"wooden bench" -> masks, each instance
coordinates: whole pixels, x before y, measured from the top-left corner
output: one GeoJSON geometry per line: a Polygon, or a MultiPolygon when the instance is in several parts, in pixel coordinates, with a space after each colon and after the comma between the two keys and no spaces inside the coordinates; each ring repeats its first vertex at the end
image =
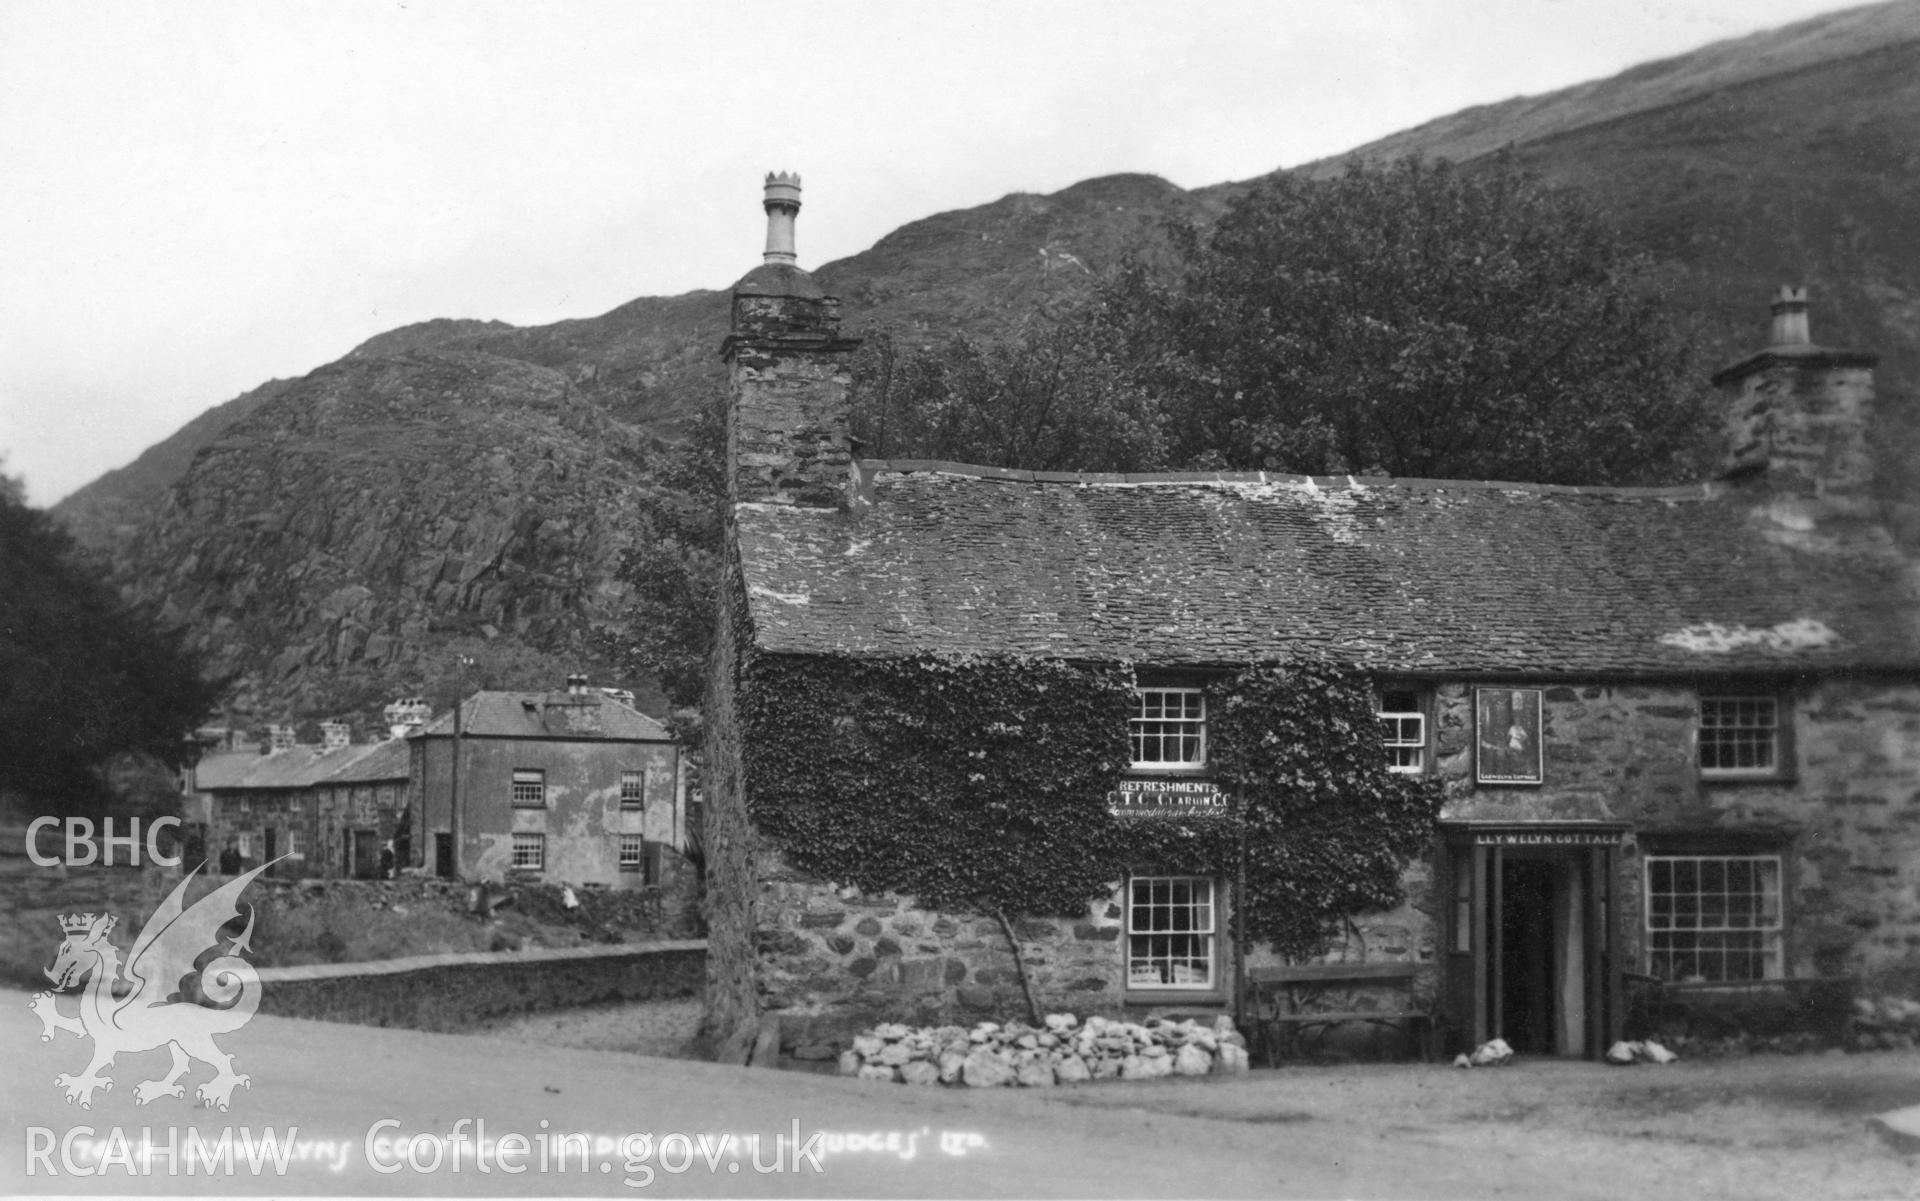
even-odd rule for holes
{"type": "Polygon", "coordinates": [[[1261,1027],[1269,1066],[1275,1066],[1275,1052],[1283,1036],[1302,1028],[1356,1022],[1408,1028],[1418,1040],[1423,1061],[1432,1062],[1433,1015],[1411,1004],[1399,1009],[1300,1011],[1300,994],[1335,988],[1372,987],[1411,989],[1419,964],[1394,962],[1293,965],[1251,969],[1248,974],[1254,989],[1254,1012],[1261,1027]]]}

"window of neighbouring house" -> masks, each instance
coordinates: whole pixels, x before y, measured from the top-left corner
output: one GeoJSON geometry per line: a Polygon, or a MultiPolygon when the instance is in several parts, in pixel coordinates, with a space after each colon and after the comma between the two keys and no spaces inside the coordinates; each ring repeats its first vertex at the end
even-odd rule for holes
{"type": "Polygon", "coordinates": [[[1135,690],[1133,714],[1129,724],[1133,768],[1198,768],[1205,764],[1205,698],[1199,688],[1143,688],[1135,690]]]}
{"type": "Polygon", "coordinates": [[[1132,877],[1128,885],[1128,987],[1135,989],[1209,989],[1215,986],[1215,908],[1213,880],[1203,877],[1132,877]]]}
{"type": "Polygon", "coordinates": [[[238,854],[243,858],[252,858],[253,852],[252,835],[247,832],[240,832],[235,837],[235,844],[238,854]]]}
{"type": "Polygon", "coordinates": [[[619,838],[619,852],[618,865],[621,871],[644,871],[645,843],[644,836],[637,834],[621,834],[619,838]]]}
{"type": "Polygon", "coordinates": [[[545,807],[545,783],[543,770],[517,769],[512,772],[511,791],[512,805],[526,807],[545,807]]]}
{"type": "Polygon", "coordinates": [[[628,770],[622,772],[621,778],[620,799],[622,806],[637,807],[644,805],[645,799],[645,771],[628,770]]]}
{"type": "Polygon", "coordinates": [[[1388,766],[1392,771],[1410,774],[1422,774],[1426,767],[1426,718],[1419,693],[1409,690],[1386,690],[1381,693],[1378,713],[1388,766]]]}
{"type": "Polygon", "coordinates": [[[1781,731],[1778,700],[1770,696],[1703,696],[1700,700],[1699,759],[1703,775],[1775,775],[1781,770],[1781,731]]]}
{"type": "Polygon", "coordinates": [[[286,853],[288,857],[298,859],[305,859],[306,841],[304,831],[294,829],[288,831],[286,853]]]}
{"type": "Polygon", "coordinates": [[[512,835],[511,865],[513,869],[539,871],[544,869],[545,834],[536,833],[521,833],[517,832],[512,835]]]}
{"type": "Polygon", "coordinates": [[[1649,855],[1645,861],[1645,894],[1649,973],[1670,982],[1739,982],[1782,976],[1782,897],[1780,856],[1768,855],[1649,855]]]}

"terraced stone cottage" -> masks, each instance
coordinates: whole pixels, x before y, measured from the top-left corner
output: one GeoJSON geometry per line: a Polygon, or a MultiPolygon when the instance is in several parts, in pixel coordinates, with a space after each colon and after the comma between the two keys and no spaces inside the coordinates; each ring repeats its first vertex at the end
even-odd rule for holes
{"type": "MultiPolygon", "coordinates": [[[[724,1035],[776,1014],[803,1028],[1009,1009],[1016,974],[998,921],[961,905],[940,912],[799,871],[766,826],[784,783],[752,765],[753,664],[995,656],[1127,666],[1134,674],[1129,763],[1112,781],[1115,809],[1215,806],[1203,683],[1215,674],[1311,651],[1370,674],[1389,766],[1441,780],[1447,797],[1430,855],[1407,874],[1407,905],[1361,919],[1330,956],[1414,964],[1416,988],[1456,1047],[1502,1035],[1522,1052],[1594,1057],[1621,1033],[1628,983],[1641,976],[1712,991],[1854,974],[1920,977],[1920,618],[1914,571],[1873,517],[1866,438],[1875,356],[1814,345],[1803,291],[1782,290],[1768,346],[1715,377],[1727,400],[1728,452],[1719,478],[1682,488],[1584,488],[1453,480],[1288,477],[1268,474],[1071,475],[857,458],[849,438],[847,355],[833,302],[793,260],[799,180],[778,175],[768,183],[769,254],[733,291],[726,582],[708,713],[711,1016],[724,1035]]],[[[1123,877],[1082,913],[1018,921],[1028,977],[1045,1006],[1083,1013],[1232,1010],[1238,971],[1265,963],[1258,947],[1240,963],[1226,939],[1232,877],[1123,877]]],[[[843,803],[885,813],[912,782],[881,780],[843,803]]],[[[824,689],[807,701],[832,716],[848,699],[824,689]]],[[[849,707],[834,727],[859,736],[849,707]]]]}

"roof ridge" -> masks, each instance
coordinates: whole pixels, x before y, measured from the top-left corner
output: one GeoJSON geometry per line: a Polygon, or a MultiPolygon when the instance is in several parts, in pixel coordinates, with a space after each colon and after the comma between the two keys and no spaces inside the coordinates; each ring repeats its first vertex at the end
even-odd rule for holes
{"type": "Polygon", "coordinates": [[[986,480],[1084,485],[1294,485],[1329,491],[1369,488],[1433,491],[1450,489],[1675,499],[1711,499],[1725,494],[1729,486],[1719,481],[1703,481],[1691,484],[1644,486],[1568,485],[1496,480],[1439,479],[1361,475],[1319,476],[1273,472],[1054,472],[1013,469],[929,459],[859,459],[861,473],[870,477],[882,472],[945,474],[986,480]]]}

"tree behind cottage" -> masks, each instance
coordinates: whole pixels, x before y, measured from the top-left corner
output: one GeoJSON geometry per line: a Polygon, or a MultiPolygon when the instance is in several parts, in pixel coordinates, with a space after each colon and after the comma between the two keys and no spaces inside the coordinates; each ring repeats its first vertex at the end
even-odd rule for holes
{"type": "Polygon", "coordinates": [[[1649,270],[1575,194],[1543,188],[1503,161],[1469,170],[1408,159],[1384,168],[1357,163],[1331,181],[1280,174],[1235,201],[1210,232],[1187,226],[1170,231],[1170,271],[1135,261],[1112,274],[1084,305],[1059,317],[1036,316],[1022,335],[996,348],[957,339],[867,363],[856,429],[885,457],[932,457],[1043,470],[1223,469],[1610,484],[1665,481],[1694,475],[1708,418],[1707,395],[1673,316],[1662,309],[1649,270]]]}
{"type": "Polygon", "coordinates": [[[0,476],[0,791],[17,791],[33,803],[69,812],[96,812],[109,800],[108,770],[121,756],[143,756],[169,767],[178,766],[187,748],[186,737],[217,701],[221,686],[203,679],[198,662],[181,647],[179,638],[121,600],[49,515],[26,504],[17,481],[0,476]]]}

